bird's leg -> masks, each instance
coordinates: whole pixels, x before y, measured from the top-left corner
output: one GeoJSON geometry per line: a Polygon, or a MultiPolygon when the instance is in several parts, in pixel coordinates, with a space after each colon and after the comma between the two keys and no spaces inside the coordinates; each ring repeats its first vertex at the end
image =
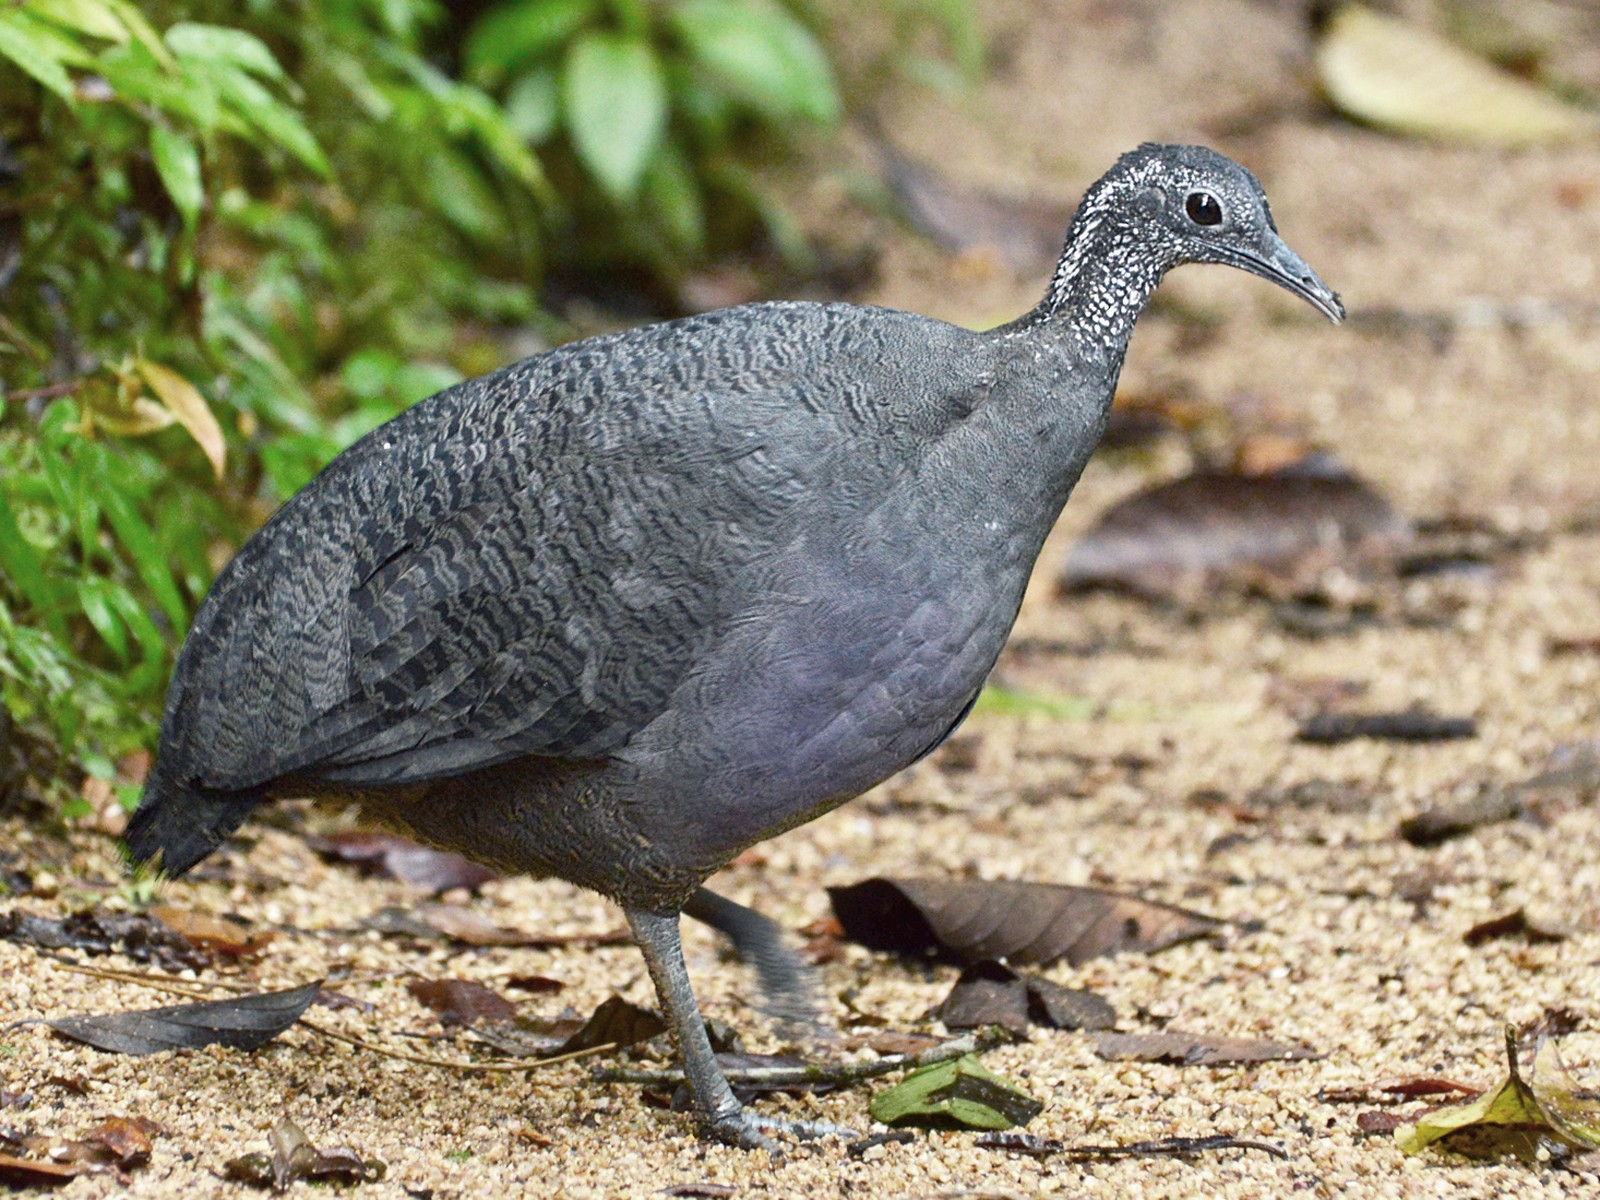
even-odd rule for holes
{"type": "Polygon", "coordinates": [[[787,943],[778,924],[760,913],[700,887],[682,908],[684,913],[730,938],[741,960],[755,970],[765,1002],[762,1010],[778,1022],[787,1034],[815,1041],[834,1041],[835,1035],[822,1019],[815,974],[787,943]]]}
{"type": "Polygon", "coordinates": [[[702,1016],[692,991],[682,952],[678,913],[658,913],[629,908],[625,910],[632,932],[642,952],[679,1050],[688,1086],[708,1130],[719,1139],[744,1148],[777,1148],[765,1133],[783,1131],[802,1139],[849,1132],[824,1122],[788,1121],[754,1114],[736,1099],[713,1053],[702,1016]]]}

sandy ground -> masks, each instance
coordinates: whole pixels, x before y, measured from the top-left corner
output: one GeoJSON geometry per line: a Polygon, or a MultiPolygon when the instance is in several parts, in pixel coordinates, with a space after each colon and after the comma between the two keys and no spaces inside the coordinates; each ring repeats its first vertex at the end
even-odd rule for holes
{"type": "MultiPolygon", "coordinates": [[[[287,1114],[320,1144],[345,1143],[389,1167],[367,1196],[644,1195],[692,1184],[702,1196],[1566,1196],[1592,1185],[1551,1167],[1402,1156],[1387,1136],[1366,1137],[1330,1091],[1425,1073],[1490,1084],[1501,1075],[1501,1027],[1565,1007],[1578,1018],[1565,1055],[1579,1078],[1600,1080],[1600,815],[1592,791],[1426,850],[1396,836],[1400,819],[1475,784],[1523,779],[1600,733],[1600,653],[1557,653],[1560,639],[1600,638],[1600,335],[1592,307],[1600,280],[1600,148],[1513,152],[1425,146],[1335,121],[1306,98],[1307,34],[1287,6],[1234,0],[1130,5],[1058,0],[986,6],[998,70],[973,96],[897,98],[883,120],[904,150],[965,182],[1046,199],[1072,197],[1120,151],[1145,138],[1204,140],[1246,161],[1264,178],[1283,234],[1360,312],[1380,307],[1449,315],[1468,299],[1574,306],[1528,326],[1460,321],[1446,334],[1359,320],[1336,330],[1260,282],[1217,269],[1181,271],[1139,331],[1123,379],[1130,395],[1177,395],[1252,426],[1283,424],[1334,450],[1413,516],[1470,515],[1550,537],[1474,577],[1414,581],[1409,601],[1446,619],[1421,624],[1384,616],[1316,639],[1292,633],[1263,602],[1220,602],[1195,616],[1106,595],[1062,601],[1047,584],[1073,539],[1112,501],[1186,465],[1181,450],[1096,460],[1047,550],[1017,633],[1049,645],[1002,663],[1028,689],[1093,701],[1096,715],[1079,720],[978,715],[949,750],[722,875],[718,886],[796,929],[828,912],[823,887],[879,874],[967,875],[1113,885],[1243,923],[1224,940],[1049,969],[1049,978],[1106,995],[1127,1030],[1176,1027],[1306,1042],[1320,1059],[1231,1069],[1106,1063],[1086,1035],[1040,1032],[985,1059],[1046,1103],[1029,1132],[1082,1144],[1224,1133],[1274,1142],[1288,1157],[1235,1150],[1183,1161],[1039,1162],[973,1147],[973,1134],[937,1133],[849,1158],[837,1143],[797,1147],[779,1161],[699,1142],[686,1118],[645,1108],[637,1088],[596,1084],[579,1064],[532,1076],[465,1075],[384,1058],[293,1029],[266,1050],[121,1058],[70,1045],[33,1025],[0,1036],[0,1089],[34,1097],[0,1124],[72,1136],[109,1113],[149,1117],[162,1128],[152,1161],[121,1184],[105,1174],[66,1186],[67,1197],[236,1194],[218,1173],[287,1114]],[[1361,742],[1329,748],[1294,742],[1293,700],[1332,681],[1363,685],[1362,708],[1400,708],[1417,701],[1480,722],[1476,739],[1432,745],[1361,742]],[[1466,929],[1517,907],[1570,932],[1565,941],[1464,943],[1466,929]],[[1309,803],[1292,790],[1311,780],[1328,785],[1309,803]]],[[[256,987],[291,986],[338,971],[375,1013],[316,1011],[320,1021],[413,1050],[465,1057],[467,1044],[399,1039],[440,1029],[402,987],[407,976],[471,978],[502,988],[513,975],[546,974],[567,984],[561,995],[520,1000],[527,1013],[590,1009],[613,991],[655,1002],[631,947],[459,950],[409,946],[357,928],[360,919],[416,893],[322,864],[293,833],[256,824],[208,878],[168,887],[169,901],[282,930],[259,962],[232,974],[256,987]]],[[[1042,282],[960,262],[857,213],[884,246],[882,277],[861,299],[986,325],[1029,306],[1042,282]]],[[[833,1021],[926,1030],[955,973],[854,950],[822,969],[833,1021]]],[[[157,992],[68,973],[28,949],[0,942],[0,1021],[172,1003],[157,992]]],[[[0,839],[59,890],[18,904],[44,914],[127,899],[109,841],[85,834],[67,846],[11,821],[0,839]]],[[[492,882],[472,907],[507,925],[555,932],[616,929],[618,912],[558,882],[492,882]]],[[[688,928],[690,968],[708,1015],[738,1024],[758,1050],[779,1044],[749,1008],[750,980],[705,931],[688,928]]],[[[766,1105],[866,1129],[866,1088],[766,1105]]],[[[845,212],[850,151],[814,188],[813,219],[845,212]]]]}

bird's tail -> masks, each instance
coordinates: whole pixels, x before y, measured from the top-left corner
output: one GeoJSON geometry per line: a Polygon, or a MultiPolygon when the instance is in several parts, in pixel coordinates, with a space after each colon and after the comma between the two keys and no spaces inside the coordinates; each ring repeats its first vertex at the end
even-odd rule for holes
{"type": "Polygon", "coordinates": [[[130,819],[123,839],[134,863],[146,864],[159,857],[159,869],[165,876],[181,876],[220,844],[267,796],[264,788],[231,791],[200,789],[174,781],[163,771],[159,757],[147,778],[139,806],[130,819]]]}

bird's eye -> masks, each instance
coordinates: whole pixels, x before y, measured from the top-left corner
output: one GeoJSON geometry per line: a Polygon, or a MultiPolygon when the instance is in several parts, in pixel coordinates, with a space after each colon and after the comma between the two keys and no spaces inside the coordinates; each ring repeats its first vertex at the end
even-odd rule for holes
{"type": "Polygon", "coordinates": [[[1219,225],[1223,218],[1222,208],[1218,200],[1212,194],[1202,191],[1196,191],[1189,194],[1186,200],[1185,211],[1189,219],[1197,225],[1209,227],[1219,225]]]}

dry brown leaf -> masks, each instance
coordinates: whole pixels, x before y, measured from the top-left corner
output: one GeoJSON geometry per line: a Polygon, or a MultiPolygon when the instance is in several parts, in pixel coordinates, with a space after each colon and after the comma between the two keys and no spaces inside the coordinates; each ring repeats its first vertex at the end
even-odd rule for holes
{"type": "Polygon", "coordinates": [[[25,1158],[6,1153],[0,1153],[0,1182],[9,1187],[22,1188],[41,1188],[62,1186],[91,1169],[82,1164],[59,1164],[45,1159],[25,1158]]]}
{"type": "Polygon", "coordinates": [[[1564,941],[1568,935],[1565,931],[1533,921],[1523,908],[1518,909],[1480,922],[1468,930],[1462,937],[1468,946],[1478,946],[1492,940],[1510,937],[1519,937],[1530,943],[1544,943],[1564,941]]]}
{"type": "Polygon", "coordinates": [[[205,399],[192,383],[168,367],[141,357],[136,363],[138,371],[162,404],[191,435],[209,460],[219,481],[224,476],[226,445],[220,426],[205,399]]]}
{"type": "Polygon", "coordinates": [[[455,979],[413,980],[406,985],[411,995],[439,1015],[441,1024],[445,1026],[491,1023],[513,1019],[518,1011],[514,1005],[489,987],[474,981],[455,979]]]}
{"type": "Polygon", "coordinates": [[[220,958],[236,960],[256,957],[274,938],[273,932],[267,931],[252,934],[239,923],[227,918],[161,904],[148,910],[149,915],[161,921],[198,948],[220,958]]]}
{"type": "Polygon", "coordinates": [[[395,834],[371,831],[352,830],[325,837],[308,838],[311,848],[327,860],[352,864],[367,873],[425,888],[437,895],[458,888],[473,890],[498,877],[493,871],[458,854],[434,849],[395,834]]]}
{"type": "Polygon", "coordinates": [[[851,886],[828,888],[834,909],[850,939],[870,948],[915,955],[941,951],[965,963],[994,959],[1042,965],[1064,958],[1074,966],[1095,957],[1126,951],[1150,952],[1216,932],[1224,923],[1188,910],[1100,889],[1016,881],[892,879],[878,877],[851,886]]]}
{"type": "Polygon", "coordinates": [[[1565,103],[1536,86],[1507,73],[1425,29],[1356,4],[1346,4],[1331,17],[1315,50],[1321,84],[1335,106],[1361,121],[1398,132],[1453,141],[1511,146],[1592,138],[1600,134],[1600,116],[1565,103]]]}
{"type": "Polygon", "coordinates": [[[1130,1033],[1104,1033],[1097,1039],[1096,1052],[1102,1058],[1111,1061],[1136,1061],[1208,1066],[1273,1061],[1307,1060],[1320,1057],[1308,1047],[1262,1039],[1189,1033],[1172,1029],[1156,1032],[1130,1033]]]}
{"type": "Polygon", "coordinates": [[[1143,491],[1109,508],[1072,549],[1058,579],[1063,591],[1110,587],[1154,599],[1199,603],[1222,586],[1287,595],[1311,589],[1334,566],[1365,568],[1391,559],[1412,539],[1411,524],[1371,487],[1323,456],[1312,456],[1289,468],[1262,475],[1202,471],[1143,491]]]}

